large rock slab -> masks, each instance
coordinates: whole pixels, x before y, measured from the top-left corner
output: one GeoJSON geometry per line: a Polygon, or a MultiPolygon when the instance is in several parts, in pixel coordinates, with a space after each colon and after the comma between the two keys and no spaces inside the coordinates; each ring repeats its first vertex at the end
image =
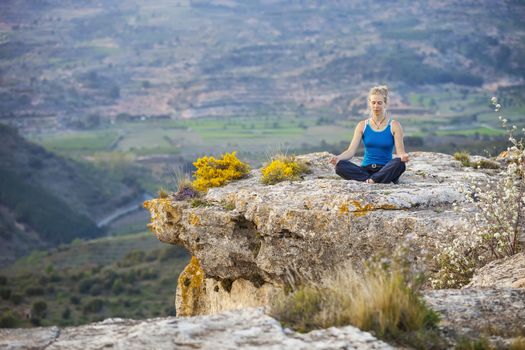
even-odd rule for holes
{"type": "Polygon", "coordinates": [[[107,348],[131,350],[156,349],[204,350],[227,349],[372,349],[393,349],[391,346],[377,339],[370,334],[351,326],[318,330],[303,334],[282,328],[278,321],[268,316],[260,309],[251,308],[209,316],[185,318],[159,318],[140,321],[127,319],[111,319],[83,326],[58,329],[57,327],[32,329],[0,329],[0,349],[90,350],[107,348]]]}
{"type": "Polygon", "coordinates": [[[433,290],[424,292],[424,299],[431,308],[441,314],[440,328],[445,336],[450,339],[457,339],[461,337],[468,337],[476,340],[481,336],[486,336],[496,344],[508,346],[508,340],[521,336],[525,336],[525,290],[519,289],[505,288],[507,289],[487,289],[433,290]]]}
{"type": "MultiPolygon", "coordinates": [[[[178,296],[192,295],[191,306],[187,300],[177,300],[177,311],[185,315],[205,314],[226,309],[247,306],[240,300],[247,300],[240,294],[235,294],[234,280],[248,281],[258,289],[267,283],[265,292],[254,298],[257,305],[264,305],[272,295],[269,291],[279,288],[291,270],[304,277],[316,279],[335,266],[348,260],[358,263],[378,252],[391,252],[401,245],[410,244],[416,253],[411,259],[420,259],[423,255],[436,255],[436,244],[449,242],[462,231],[458,214],[452,210],[452,203],[464,203],[464,196],[457,191],[458,184],[488,176],[485,172],[464,167],[450,155],[421,152],[412,153],[406,173],[400,178],[400,184],[371,184],[344,180],[335,174],[333,166],[329,164],[330,153],[310,154],[298,157],[310,165],[312,173],[305,176],[302,181],[284,182],[269,186],[260,183],[260,170],[253,170],[248,178],[233,182],[223,187],[210,189],[204,198],[208,206],[194,207],[188,202],[171,200],[167,198],[153,200],[146,203],[153,215],[150,227],[159,240],[167,243],[182,245],[196,257],[207,283],[199,283],[199,293],[179,291],[178,296]],[[223,295],[233,302],[221,302],[217,295],[223,295]],[[210,300],[215,300],[215,306],[210,308],[210,300]]],[[[191,274],[186,273],[186,287],[194,285],[191,274]]]]}
{"type": "Polygon", "coordinates": [[[476,271],[470,283],[463,288],[525,288],[525,253],[521,252],[512,256],[493,261],[476,271]]]}

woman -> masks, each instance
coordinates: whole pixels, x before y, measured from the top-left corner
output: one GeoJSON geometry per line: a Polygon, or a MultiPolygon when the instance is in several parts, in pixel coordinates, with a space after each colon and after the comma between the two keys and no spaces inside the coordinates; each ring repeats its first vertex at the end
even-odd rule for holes
{"type": "Polygon", "coordinates": [[[365,181],[369,183],[398,183],[398,179],[405,170],[405,163],[409,161],[409,156],[405,152],[403,140],[403,131],[399,122],[386,117],[386,108],[388,101],[388,90],[386,86],[378,86],[371,89],[368,96],[368,103],[371,114],[370,118],[359,122],[354,132],[353,138],[347,150],[337,156],[332,157],[330,161],[335,167],[336,173],[345,179],[350,180],[365,181]],[[361,167],[349,161],[355,155],[360,143],[363,139],[365,151],[361,167]],[[395,145],[397,156],[393,158],[392,152],[395,145]]]}

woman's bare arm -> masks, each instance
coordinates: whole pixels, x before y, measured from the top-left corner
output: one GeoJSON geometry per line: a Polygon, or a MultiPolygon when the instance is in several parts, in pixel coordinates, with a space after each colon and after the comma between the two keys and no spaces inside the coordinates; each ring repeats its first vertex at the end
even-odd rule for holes
{"type": "Polygon", "coordinates": [[[403,141],[404,135],[403,130],[400,123],[396,120],[394,120],[391,125],[395,143],[396,153],[401,159],[401,161],[406,162],[409,160],[409,157],[405,150],[404,145],[404,139],[403,141]]]}
{"type": "Polygon", "coordinates": [[[354,134],[351,142],[347,150],[346,150],[339,155],[332,158],[331,163],[335,165],[340,160],[348,160],[352,158],[356,153],[362,139],[362,135],[364,126],[364,121],[359,122],[354,131],[354,134]]]}

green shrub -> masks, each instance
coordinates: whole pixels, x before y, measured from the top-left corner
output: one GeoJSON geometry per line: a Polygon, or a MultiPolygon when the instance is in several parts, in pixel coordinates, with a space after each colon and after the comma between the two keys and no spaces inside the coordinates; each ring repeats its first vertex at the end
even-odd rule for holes
{"type": "Polygon", "coordinates": [[[91,267],[91,275],[95,275],[99,273],[102,270],[103,266],[101,265],[98,265],[91,267]]]}
{"type": "Polygon", "coordinates": [[[183,257],[185,253],[181,248],[173,246],[169,246],[161,249],[160,250],[156,256],[158,261],[163,262],[172,259],[183,257]]]}
{"type": "Polygon", "coordinates": [[[62,319],[66,319],[64,320],[70,319],[71,315],[71,309],[70,311],[69,307],[66,307],[62,313],[62,319]]]}
{"type": "Polygon", "coordinates": [[[470,165],[470,157],[468,153],[466,152],[457,152],[453,155],[456,160],[460,161],[463,166],[465,167],[469,167],[470,165]]]}
{"type": "Polygon", "coordinates": [[[62,276],[59,274],[55,272],[54,272],[49,275],[49,282],[56,283],[61,281],[62,280],[62,276]]]}
{"type": "Polygon", "coordinates": [[[462,163],[462,166],[467,167],[486,169],[499,169],[500,167],[499,163],[496,162],[491,160],[483,159],[482,159],[478,161],[471,161],[470,158],[469,154],[465,152],[457,152],[455,153],[454,154],[454,158],[462,163]]]}
{"type": "Polygon", "coordinates": [[[81,298],[79,296],[75,295],[74,295],[70,297],[70,302],[75,305],[79,305],[81,302],[81,298]]]}
{"type": "Polygon", "coordinates": [[[139,279],[144,280],[150,280],[157,279],[158,277],[158,271],[157,271],[153,268],[143,268],[145,269],[141,269],[137,270],[137,275],[139,279]]]}
{"type": "Polygon", "coordinates": [[[41,300],[33,303],[32,306],[31,310],[33,317],[40,318],[45,318],[47,313],[47,304],[45,301],[41,300]]]}
{"type": "Polygon", "coordinates": [[[16,318],[13,314],[11,310],[8,310],[4,312],[0,318],[0,328],[15,328],[18,326],[19,322],[18,318],[16,318]]]}
{"type": "Polygon", "coordinates": [[[83,313],[85,314],[92,313],[96,313],[100,312],[103,309],[104,305],[104,301],[101,299],[97,298],[88,302],[83,308],[83,313]]]}
{"type": "Polygon", "coordinates": [[[134,249],[127,253],[125,257],[123,259],[118,265],[122,267],[128,267],[132,266],[137,265],[146,261],[146,252],[142,250],[134,249]]]}
{"type": "Polygon", "coordinates": [[[12,293],[11,289],[7,288],[3,288],[1,289],[0,290],[0,297],[5,300],[11,299],[10,298],[12,293]]]}
{"type": "Polygon", "coordinates": [[[2,275],[0,275],[0,285],[7,285],[7,277],[2,275]]]}
{"type": "Polygon", "coordinates": [[[97,282],[97,280],[92,278],[85,278],[80,281],[78,285],[78,289],[80,293],[88,293],[93,285],[97,282]]]}
{"type": "Polygon", "coordinates": [[[127,284],[132,284],[137,281],[136,271],[132,270],[133,271],[128,271],[128,272],[121,275],[121,277],[126,283],[127,284]]]}
{"type": "Polygon", "coordinates": [[[38,284],[39,284],[44,287],[48,282],[49,281],[47,277],[45,276],[40,276],[38,279],[38,284]]]}
{"type": "Polygon", "coordinates": [[[103,283],[104,289],[109,290],[112,288],[114,281],[118,278],[118,274],[114,271],[111,269],[108,269],[104,270],[100,279],[103,283]]]}
{"type": "Polygon", "coordinates": [[[97,296],[101,294],[102,294],[103,290],[104,290],[103,286],[99,283],[96,283],[92,285],[89,291],[89,294],[93,296],[97,296]]]}
{"type": "Polygon", "coordinates": [[[21,294],[17,294],[13,293],[12,295],[11,293],[10,299],[13,304],[18,305],[23,301],[23,296],[21,294]]]}
{"type": "Polygon", "coordinates": [[[489,341],[485,338],[475,339],[471,339],[463,337],[459,339],[454,348],[456,350],[490,350],[491,348],[489,341]]]}
{"type": "Polygon", "coordinates": [[[494,161],[483,159],[480,160],[476,162],[472,162],[471,161],[470,166],[474,168],[489,169],[499,169],[500,167],[499,163],[498,163],[494,161]]]}
{"type": "Polygon", "coordinates": [[[45,268],[45,272],[48,274],[51,274],[54,270],[54,266],[52,264],[48,264],[45,268]]]}
{"type": "Polygon", "coordinates": [[[112,287],[112,292],[117,295],[123,292],[124,290],[124,286],[122,280],[119,278],[114,280],[112,287]]]}
{"type": "Polygon", "coordinates": [[[26,287],[25,294],[28,296],[39,296],[44,294],[44,289],[40,287],[28,287],[27,289],[26,287]]]}

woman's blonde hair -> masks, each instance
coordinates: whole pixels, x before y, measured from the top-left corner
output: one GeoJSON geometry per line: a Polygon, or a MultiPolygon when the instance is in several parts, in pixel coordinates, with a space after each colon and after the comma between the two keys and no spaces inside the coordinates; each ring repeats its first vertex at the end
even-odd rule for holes
{"type": "Polygon", "coordinates": [[[368,96],[369,99],[370,97],[371,96],[377,94],[383,96],[385,104],[389,103],[388,102],[388,88],[386,85],[383,85],[379,86],[375,86],[370,89],[368,96]]]}

